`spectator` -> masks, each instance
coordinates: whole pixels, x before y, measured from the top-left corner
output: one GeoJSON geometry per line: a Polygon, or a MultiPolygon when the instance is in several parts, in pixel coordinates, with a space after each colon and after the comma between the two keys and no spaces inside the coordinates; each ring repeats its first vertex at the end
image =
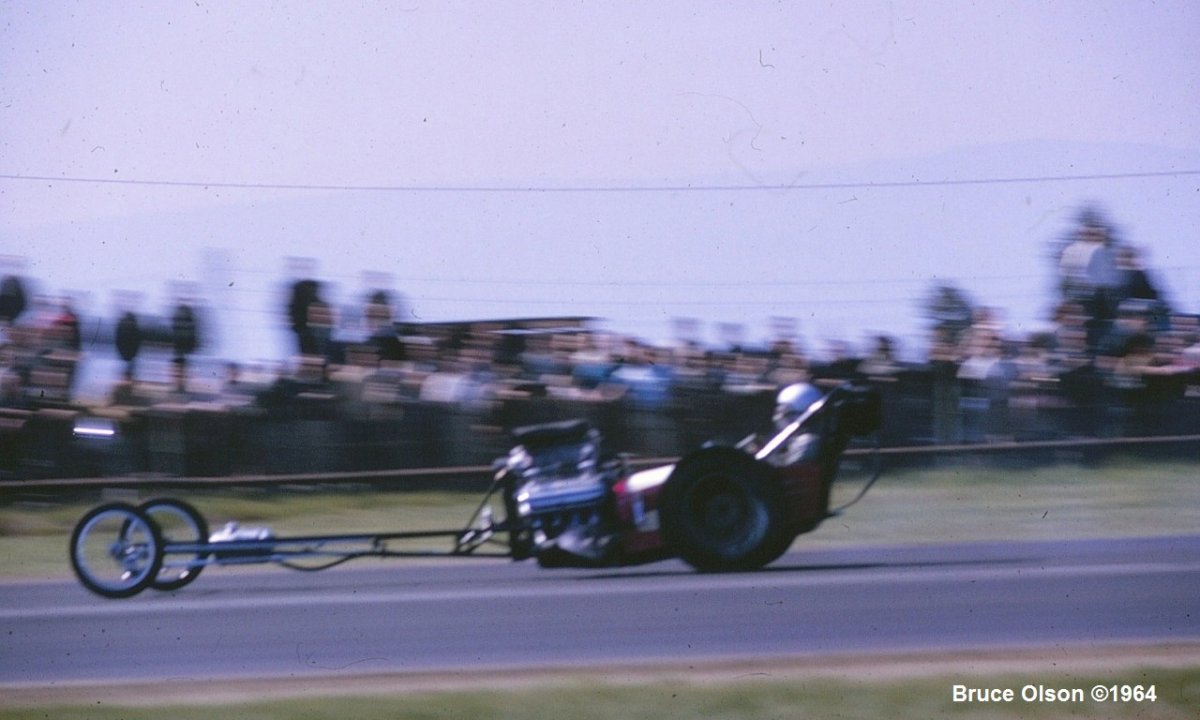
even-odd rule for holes
{"type": "Polygon", "coordinates": [[[597,345],[595,337],[590,334],[581,334],[578,341],[578,345],[568,358],[574,385],[582,390],[589,391],[597,389],[606,379],[613,369],[612,360],[604,350],[597,345]]]}
{"type": "Polygon", "coordinates": [[[422,401],[457,405],[465,403],[470,398],[472,381],[465,364],[450,350],[442,348],[436,370],[430,372],[421,380],[417,398],[422,401]]]}
{"type": "Polygon", "coordinates": [[[848,381],[862,379],[859,368],[862,358],[856,357],[848,343],[841,340],[832,340],[829,344],[829,359],[813,370],[814,383],[824,391],[848,381]]]}
{"type": "Polygon", "coordinates": [[[385,290],[374,290],[369,293],[365,303],[364,316],[368,336],[374,335],[377,331],[384,330],[394,333],[394,313],[391,299],[385,290]]]}
{"type": "Polygon", "coordinates": [[[1116,298],[1118,305],[1131,301],[1143,303],[1147,307],[1148,321],[1152,330],[1156,332],[1168,330],[1170,326],[1170,311],[1165,299],[1144,267],[1138,250],[1130,246],[1122,246],[1118,251],[1118,271],[1121,279],[1116,298]]]}
{"type": "Polygon", "coordinates": [[[1045,439],[1052,436],[1052,422],[1049,415],[1060,410],[1062,405],[1057,396],[1055,382],[1056,378],[1053,367],[1054,333],[1047,331],[1036,333],[1018,345],[1013,363],[1014,377],[1012,384],[1011,407],[1020,414],[1014,417],[1013,425],[1027,437],[1045,439]]]}
{"type": "Polygon", "coordinates": [[[19,275],[12,273],[4,276],[0,281],[0,323],[12,326],[28,307],[28,297],[24,281],[19,275]]]}
{"type": "Polygon", "coordinates": [[[377,290],[369,293],[364,312],[369,344],[374,348],[378,361],[386,363],[396,363],[405,361],[404,346],[397,333],[393,305],[387,291],[377,290]]]}
{"type": "Polygon", "coordinates": [[[335,351],[333,333],[335,318],[332,306],[318,296],[307,308],[306,328],[311,345],[307,354],[318,356],[327,362],[333,359],[335,351]]]}
{"type": "Polygon", "coordinates": [[[1075,238],[1063,251],[1060,260],[1060,269],[1063,289],[1067,299],[1078,303],[1084,310],[1087,317],[1089,347],[1094,348],[1108,330],[1114,314],[1122,279],[1117,267],[1116,254],[1110,229],[1091,211],[1084,211],[1075,238]]]}
{"type": "Polygon", "coordinates": [[[63,299],[60,305],[59,312],[51,322],[51,345],[63,348],[75,353],[81,352],[82,347],[82,341],[79,318],[74,309],[72,302],[68,299],[63,299]]]}
{"type": "Polygon", "coordinates": [[[943,325],[934,328],[927,361],[931,377],[932,425],[933,440],[938,443],[956,443],[961,441],[960,386],[957,377],[960,363],[962,359],[960,349],[953,337],[953,328],[943,325]]]}
{"type": "Polygon", "coordinates": [[[1117,253],[1117,264],[1120,280],[1118,295],[1120,300],[1133,299],[1152,301],[1158,301],[1162,300],[1160,293],[1151,280],[1142,263],[1139,252],[1136,248],[1127,245],[1121,247],[1117,253]]]}
{"type": "Polygon", "coordinates": [[[166,398],[171,402],[185,403],[191,400],[188,384],[188,377],[186,357],[173,357],[169,365],[170,381],[170,390],[166,398]]]}
{"type": "Polygon", "coordinates": [[[1156,434],[1164,417],[1165,403],[1177,400],[1183,395],[1187,382],[1187,370],[1162,352],[1158,352],[1158,342],[1153,334],[1133,329],[1126,334],[1107,378],[1115,400],[1107,409],[1113,420],[1111,430],[1118,435],[1145,435],[1156,434]]]}
{"type": "Polygon", "coordinates": [[[871,352],[863,359],[859,366],[858,371],[872,381],[894,381],[901,367],[895,356],[894,341],[891,337],[884,335],[879,335],[875,337],[871,352]]]}
{"type": "Polygon", "coordinates": [[[241,366],[235,362],[229,362],[225,364],[226,373],[220,396],[222,403],[230,407],[239,407],[252,405],[256,397],[256,388],[247,383],[243,378],[241,366]]]}
{"type": "Polygon", "coordinates": [[[131,381],[135,380],[135,363],[143,342],[143,335],[136,315],[131,310],[126,310],[118,321],[115,332],[115,344],[118,354],[125,363],[125,367],[123,375],[125,380],[131,381]]]}
{"type": "Polygon", "coordinates": [[[1055,308],[1053,318],[1053,328],[1054,338],[1052,347],[1057,350],[1069,348],[1083,352],[1087,351],[1086,342],[1087,319],[1084,309],[1080,304],[1070,301],[1063,301],[1055,308]],[[1083,337],[1085,341],[1083,345],[1076,348],[1075,342],[1079,337],[1083,337]]]}
{"type": "Polygon", "coordinates": [[[772,362],[765,378],[767,382],[777,388],[799,383],[807,383],[811,378],[807,359],[791,340],[782,340],[773,344],[771,352],[772,362]]]}
{"type": "Polygon", "coordinates": [[[669,368],[658,362],[658,356],[654,349],[637,341],[628,340],[615,367],[601,391],[611,397],[619,397],[622,419],[620,431],[624,436],[613,439],[631,452],[648,453],[654,450],[674,454],[678,449],[673,445],[678,439],[670,426],[668,415],[673,379],[669,368]]]}
{"type": "Polygon", "coordinates": [[[965,358],[958,371],[962,394],[961,401],[965,438],[968,442],[1000,439],[1009,435],[1008,406],[1010,386],[1015,376],[1015,365],[1007,355],[1004,340],[988,325],[973,328],[971,343],[966,349],[965,358]]]}
{"type": "Polygon", "coordinates": [[[200,332],[194,308],[185,300],[180,299],[177,304],[171,318],[172,365],[173,381],[177,392],[184,393],[187,382],[189,357],[200,347],[200,332]]]}
{"type": "Polygon", "coordinates": [[[748,396],[766,392],[772,392],[777,389],[773,383],[768,377],[769,371],[769,361],[767,357],[737,349],[734,353],[728,366],[722,390],[727,394],[744,395],[748,396]]]}
{"type": "Polygon", "coordinates": [[[613,371],[609,374],[608,382],[623,389],[622,395],[630,402],[632,408],[651,411],[665,408],[669,393],[671,378],[670,369],[658,364],[656,355],[652,349],[632,340],[626,343],[623,356],[619,358],[613,371]]]}
{"type": "Polygon", "coordinates": [[[57,404],[69,403],[72,399],[77,370],[81,357],[82,342],[79,319],[70,301],[64,298],[42,329],[39,351],[32,368],[29,384],[36,389],[41,400],[57,404]]]}
{"type": "Polygon", "coordinates": [[[1110,372],[1118,360],[1128,353],[1131,341],[1137,336],[1139,346],[1143,341],[1139,336],[1150,336],[1153,330],[1149,320],[1149,309],[1145,301],[1127,300],[1119,306],[1115,320],[1106,335],[1101,339],[1096,348],[1097,359],[1102,369],[1110,372]]]}
{"type": "Polygon", "coordinates": [[[1180,368],[1182,372],[1191,375],[1191,384],[1200,384],[1200,316],[1175,314],[1171,319],[1171,330],[1169,334],[1175,349],[1173,364],[1180,368]]]}
{"type": "Polygon", "coordinates": [[[297,351],[303,355],[312,355],[317,354],[317,344],[315,336],[309,325],[310,317],[310,306],[320,301],[320,285],[318,281],[306,278],[295,281],[292,286],[289,300],[287,306],[287,315],[289,319],[290,327],[296,338],[297,351]]]}

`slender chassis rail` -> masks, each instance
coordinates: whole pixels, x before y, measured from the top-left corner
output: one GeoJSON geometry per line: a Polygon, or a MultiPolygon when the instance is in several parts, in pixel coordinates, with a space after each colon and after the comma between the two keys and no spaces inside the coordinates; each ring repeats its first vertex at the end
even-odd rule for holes
{"type": "Polygon", "coordinates": [[[290,536],[255,539],[194,542],[163,542],[158,551],[162,556],[161,567],[165,569],[184,570],[216,565],[276,564],[291,569],[305,571],[318,571],[355,559],[369,557],[392,558],[442,558],[469,557],[507,559],[513,556],[510,544],[495,537],[509,531],[508,519],[496,523],[491,520],[490,503],[501,485],[502,476],[496,476],[463,529],[396,532],[290,536]],[[422,540],[442,539],[452,541],[452,548],[399,550],[387,547],[388,542],[422,540]],[[297,564],[295,560],[323,558],[329,561],[317,565],[297,564]],[[487,545],[503,549],[490,552],[478,552],[487,545]]]}
{"type": "MultiPolygon", "coordinates": [[[[260,540],[237,540],[197,543],[164,543],[162,550],[164,556],[193,555],[198,557],[187,561],[164,560],[164,567],[176,568],[197,567],[213,564],[222,565],[268,563],[283,564],[292,559],[311,557],[337,558],[341,561],[365,557],[404,558],[437,557],[511,557],[511,552],[476,552],[480,548],[490,543],[506,549],[508,545],[492,538],[495,531],[504,531],[502,526],[475,531],[449,530],[371,534],[326,535],[282,537],[260,540]],[[454,548],[449,550],[394,550],[386,547],[386,542],[442,538],[454,540],[454,548]],[[362,549],[335,549],[329,545],[365,545],[362,549]]],[[[294,566],[297,569],[320,569],[294,566]]]]}

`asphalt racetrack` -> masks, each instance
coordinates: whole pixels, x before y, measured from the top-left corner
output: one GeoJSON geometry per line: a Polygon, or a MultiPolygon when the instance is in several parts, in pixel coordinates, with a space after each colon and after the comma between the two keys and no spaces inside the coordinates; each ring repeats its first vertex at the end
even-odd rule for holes
{"type": "Polygon", "coordinates": [[[760,573],[702,575],[674,562],[614,570],[541,570],[530,562],[467,560],[435,564],[371,560],[318,573],[209,567],[195,583],[174,594],[147,592],[126,601],[94,597],[73,581],[0,583],[0,687],[86,683],[351,676],[366,674],[612,665],[635,667],[648,663],[780,658],[842,654],[1195,642],[1200,639],[1200,536],[1160,538],[835,549],[793,552],[760,573]]]}

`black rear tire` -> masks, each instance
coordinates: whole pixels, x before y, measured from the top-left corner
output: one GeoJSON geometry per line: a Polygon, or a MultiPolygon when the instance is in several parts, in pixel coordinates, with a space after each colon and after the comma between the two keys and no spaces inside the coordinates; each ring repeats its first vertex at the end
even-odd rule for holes
{"type": "Polygon", "coordinates": [[[682,460],[665,483],[660,502],[660,515],[665,542],[680,558],[700,571],[719,572],[759,569],[785,553],[795,536],[786,520],[782,489],[768,468],[740,450],[726,447],[712,447],[698,451],[682,460]]]}

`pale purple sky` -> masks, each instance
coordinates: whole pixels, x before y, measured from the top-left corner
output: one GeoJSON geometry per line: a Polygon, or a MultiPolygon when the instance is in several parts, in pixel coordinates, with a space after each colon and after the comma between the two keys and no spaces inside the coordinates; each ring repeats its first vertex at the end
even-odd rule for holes
{"type": "Polygon", "coordinates": [[[224,271],[244,294],[210,298],[247,326],[270,314],[287,255],[308,256],[350,296],[365,269],[385,272],[421,318],[538,314],[598,314],[661,336],[673,315],[754,323],[775,314],[797,317],[811,338],[876,331],[915,334],[915,295],[936,278],[959,281],[987,302],[1013,308],[1012,321],[1029,325],[1045,307],[1048,263],[1038,254],[1083,201],[1098,201],[1170,274],[1171,290],[1198,310],[1197,177],[879,190],[860,186],[790,191],[574,193],[432,192],[427,188],[591,188],[792,185],[1196,170],[1200,165],[1200,4],[1193,2],[896,2],[790,3],[654,2],[278,3],[200,1],[183,3],[0,2],[0,176],[0,253],[24,256],[27,270],[53,291],[87,288],[102,311],[112,290],[163,288],[169,281],[200,278],[205,248],[223,249],[224,271]],[[303,190],[227,185],[420,188],[427,190],[303,190]],[[16,179],[11,176],[134,181],[115,184],[16,179]]]}

